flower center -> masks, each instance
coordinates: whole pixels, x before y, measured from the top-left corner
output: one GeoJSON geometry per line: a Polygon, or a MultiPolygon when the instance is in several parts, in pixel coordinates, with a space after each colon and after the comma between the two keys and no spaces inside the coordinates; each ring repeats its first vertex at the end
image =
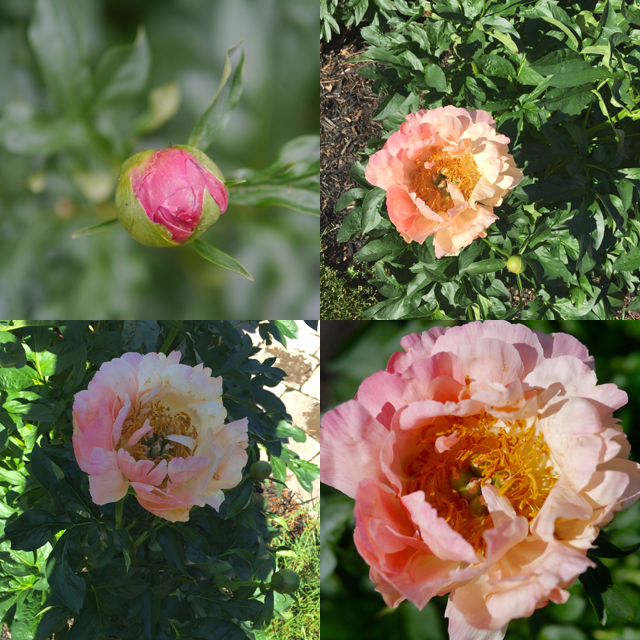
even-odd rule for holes
{"type": "Polygon", "coordinates": [[[517,514],[531,521],[540,509],[558,477],[550,462],[550,451],[541,433],[521,420],[498,427],[498,420],[485,414],[462,418],[441,418],[423,432],[421,452],[407,463],[405,470],[408,481],[407,493],[424,490],[426,499],[448,523],[470,543],[476,551],[484,551],[485,543],[481,533],[493,525],[481,491],[481,486],[491,483],[496,487],[499,496],[507,496],[517,514]]]}
{"type": "Polygon", "coordinates": [[[468,202],[471,194],[481,175],[471,154],[467,153],[463,156],[452,156],[442,151],[438,151],[426,160],[433,165],[427,169],[424,160],[416,160],[417,167],[411,176],[410,190],[435,212],[447,210],[453,206],[453,201],[449,193],[447,186],[450,181],[458,187],[468,202]]]}
{"type": "Polygon", "coordinates": [[[197,433],[187,413],[182,412],[172,415],[168,409],[157,402],[148,407],[138,407],[132,408],[124,422],[120,439],[116,448],[126,448],[130,454],[136,461],[144,458],[153,460],[156,464],[163,459],[168,461],[175,457],[184,458],[191,455],[197,439],[197,433]],[[143,428],[148,419],[151,429],[146,431],[136,442],[128,444],[130,439],[138,431],[143,428]]]}

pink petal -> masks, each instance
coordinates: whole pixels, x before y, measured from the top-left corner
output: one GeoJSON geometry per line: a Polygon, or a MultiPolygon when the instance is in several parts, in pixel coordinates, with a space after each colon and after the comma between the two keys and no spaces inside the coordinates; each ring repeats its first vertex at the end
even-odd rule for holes
{"type": "Polygon", "coordinates": [[[180,485],[185,483],[192,478],[201,470],[211,464],[211,458],[204,456],[190,456],[186,458],[173,458],[169,461],[168,468],[169,477],[173,485],[180,485]]]}
{"type": "Polygon", "coordinates": [[[502,640],[506,633],[508,624],[496,630],[479,629],[470,625],[466,620],[463,614],[456,607],[451,595],[446,608],[445,615],[449,620],[449,626],[448,631],[450,640],[502,640]]]}
{"type": "Polygon", "coordinates": [[[116,502],[126,495],[129,484],[124,478],[118,466],[116,453],[100,448],[96,448],[92,451],[90,463],[90,474],[89,478],[91,495],[94,502],[99,505],[116,502]]]}
{"type": "Polygon", "coordinates": [[[422,540],[426,543],[434,554],[441,559],[466,562],[473,564],[480,561],[473,548],[461,535],[452,529],[446,521],[438,516],[437,511],[425,499],[424,491],[417,491],[408,495],[403,496],[401,500],[413,522],[418,526],[422,540]]]}
{"type": "Polygon", "coordinates": [[[357,401],[353,400],[341,405],[323,416],[321,434],[321,473],[322,481],[338,489],[350,497],[355,497],[358,484],[364,477],[384,482],[384,476],[380,468],[379,456],[382,445],[389,432],[357,401]]]}
{"type": "Polygon", "coordinates": [[[165,478],[167,471],[167,464],[166,460],[161,460],[156,466],[153,460],[143,459],[137,461],[124,449],[119,449],[117,456],[117,460],[123,474],[133,483],[144,483],[150,485],[160,485],[165,478]]]}

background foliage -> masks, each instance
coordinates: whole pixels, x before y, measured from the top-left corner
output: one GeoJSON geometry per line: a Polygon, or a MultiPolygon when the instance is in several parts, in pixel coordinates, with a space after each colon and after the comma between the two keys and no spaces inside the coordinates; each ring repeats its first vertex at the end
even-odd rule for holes
{"type": "MultiPolygon", "coordinates": [[[[275,358],[260,362],[251,357],[257,351],[248,335],[239,333],[230,322],[104,322],[12,323],[0,325],[0,609],[0,617],[19,640],[45,640],[55,631],[56,640],[96,640],[109,637],[154,640],[205,638],[216,640],[267,640],[263,629],[277,609],[286,609],[293,601],[291,596],[282,597],[267,586],[274,568],[282,568],[281,553],[287,554],[287,544],[265,516],[262,494],[256,494],[248,470],[259,455],[259,446],[267,450],[280,491],[289,467],[306,489],[319,474],[317,466],[299,459],[283,442],[289,437],[303,442],[305,433],[293,425],[281,400],[268,390],[284,378],[285,372],[273,366],[275,358]],[[129,351],[168,352],[179,348],[182,362],[193,366],[201,362],[224,380],[223,400],[230,421],[249,418],[249,460],[241,484],[227,492],[219,513],[208,507],[191,509],[189,522],[171,523],[144,510],[132,495],[124,499],[121,528],[115,526],[115,503],[97,507],[90,498],[88,477],[76,464],[71,441],[73,395],[86,387],[101,364],[129,351]]],[[[283,342],[297,334],[296,324],[287,322],[260,322],[260,335],[283,342]]]]}
{"type": "MultiPolygon", "coordinates": [[[[447,596],[434,598],[421,612],[408,602],[394,610],[387,608],[368,577],[369,569],[357,553],[353,541],[353,501],[331,487],[322,484],[321,572],[321,609],[323,633],[334,640],[347,640],[356,636],[368,640],[381,640],[392,637],[398,640],[447,640],[447,622],[444,616],[447,596]]],[[[570,587],[571,597],[565,605],[552,604],[536,611],[531,618],[511,622],[505,640],[637,640],[640,636],[640,555],[637,551],[623,558],[601,560],[610,569],[616,589],[603,597],[606,605],[596,610],[587,597],[582,581],[570,587]]],[[[361,381],[367,376],[385,367],[390,354],[401,349],[399,341],[405,335],[426,330],[438,324],[415,320],[407,322],[323,322],[323,378],[322,411],[327,411],[340,403],[353,398],[361,381]]],[[[586,345],[594,357],[599,384],[613,382],[629,394],[629,404],[616,412],[630,441],[634,460],[640,450],[640,427],[637,417],[640,413],[640,322],[619,322],[532,321],[523,323],[533,329],[549,333],[561,331],[572,334],[586,345]]],[[[605,530],[610,541],[622,547],[640,542],[640,503],[617,516],[605,530]]],[[[607,592],[606,569],[602,569],[597,579],[607,592]]]]}
{"type": "Polygon", "coordinates": [[[364,233],[368,240],[355,259],[375,263],[375,279],[371,281],[386,299],[363,313],[365,317],[392,319],[416,317],[441,318],[510,318],[520,311],[522,319],[551,318],[601,319],[614,317],[628,298],[628,309],[640,308],[637,290],[640,261],[640,226],[638,222],[639,154],[639,129],[640,7],[625,0],[558,2],[554,0],[442,0],[408,3],[403,0],[364,1],[327,4],[323,34],[326,38],[331,6],[346,23],[357,24],[369,10],[370,23],[360,31],[369,48],[358,60],[373,60],[377,65],[357,71],[374,82],[372,91],[386,95],[373,117],[384,122],[385,138],[372,140],[350,173],[360,186],[344,195],[335,207],[340,211],[353,203],[337,238],[342,242],[364,233]],[[489,111],[496,120],[498,131],[511,138],[510,150],[526,177],[495,212],[501,218],[489,228],[487,240],[476,240],[456,257],[435,258],[432,240],[406,245],[389,220],[383,192],[364,179],[365,162],[402,123],[407,113],[447,105],[489,111]],[[509,255],[522,255],[528,267],[519,277],[505,269],[509,255]],[[528,298],[521,295],[523,287],[534,293],[528,298]]]}
{"type": "Polygon", "coordinates": [[[318,317],[318,283],[317,218],[283,207],[282,193],[307,210],[318,204],[318,59],[314,42],[318,32],[317,3],[313,0],[189,0],[0,0],[0,246],[0,314],[4,317],[318,317]],[[117,226],[94,236],[71,240],[73,231],[114,217],[113,192],[120,164],[135,151],[186,143],[196,122],[212,101],[222,74],[225,52],[242,40],[246,55],[242,99],[224,131],[207,152],[229,178],[250,178],[250,184],[232,191],[230,208],[203,238],[238,259],[254,275],[255,285],[211,265],[186,248],[169,251],[140,246],[117,226]],[[301,175],[315,167],[315,181],[301,175]],[[282,148],[302,135],[302,144],[282,148]]]}

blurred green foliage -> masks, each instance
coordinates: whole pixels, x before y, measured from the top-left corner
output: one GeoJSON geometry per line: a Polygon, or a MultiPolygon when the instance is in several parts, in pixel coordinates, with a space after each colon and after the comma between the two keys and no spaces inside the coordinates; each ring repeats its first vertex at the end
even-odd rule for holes
{"type": "MultiPolygon", "coordinates": [[[[369,579],[369,568],[357,553],[353,541],[353,500],[327,485],[322,485],[321,570],[321,610],[323,635],[334,640],[349,640],[355,636],[364,640],[447,640],[447,621],[444,617],[447,596],[433,598],[422,611],[406,601],[395,610],[387,607],[369,579]]],[[[360,383],[365,377],[385,368],[389,357],[394,351],[401,351],[400,340],[403,336],[439,325],[452,326],[455,322],[415,321],[358,322],[323,321],[323,400],[322,412],[354,397],[360,383]]],[[[505,640],[640,640],[640,551],[620,559],[604,559],[603,563],[610,568],[614,582],[636,609],[635,618],[630,621],[609,617],[605,627],[600,623],[579,581],[570,588],[571,597],[565,605],[552,604],[536,611],[531,618],[511,621],[505,640]]],[[[569,333],[585,344],[594,358],[599,384],[614,382],[630,396],[628,404],[616,412],[631,443],[632,455],[640,449],[640,387],[640,322],[628,321],[581,322],[575,321],[532,321],[522,323],[533,329],[547,333],[560,332],[569,333]]],[[[604,530],[615,545],[624,546],[640,542],[640,502],[621,514],[604,530]]]]}
{"type": "Polygon", "coordinates": [[[255,284],[212,266],[188,249],[162,250],[140,246],[117,226],[94,236],[71,240],[73,231],[115,216],[112,193],[114,166],[136,151],[185,143],[198,119],[212,101],[220,80],[226,50],[242,40],[246,56],[242,97],[225,130],[207,152],[229,179],[237,172],[259,172],[272,165],[284,144],[298,136],[318,134],[318,6],[315,0],[61,0],[52,7],[69,6],[81,29],[60,32],[60,40],[77,48],[91,72],[92,80],[85,73],[55,75],[60,58],[39,54],[39,43],[46,41],[51,52],[50,20],[47,14],[34,21],[36,0],[0,0],[0,181],[0,314],[6,317],[253,317],[318,317],[318,223],[315,217],[280,207],[232,206],[203,238],[238,259],[255,276],[255,284]],[[118,90],[102,91],[116,63],[126,55],[137,56],[139,73],[123,77],[118,90]],[[87,120],[98,133],[93,155],[72,148],[87,120]],[[106,51],[117,46],[110,59],[103,58],[106,51]],[[92,111],[82,111],[88,100],[92,111]]]}

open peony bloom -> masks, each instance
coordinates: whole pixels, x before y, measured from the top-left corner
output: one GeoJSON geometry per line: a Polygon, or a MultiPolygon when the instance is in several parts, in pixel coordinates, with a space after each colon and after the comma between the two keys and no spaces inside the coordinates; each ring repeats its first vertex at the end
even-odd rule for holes
{"type": "Polygon", "coordinates": [[[522,180],[523,175],[508,152],[509,138],[496,132],[495,122],[489,113],[448,106],[431,110],[423,110],[407,116],[399,131],[391,135],[382,149],[371,157],[365,171],[366,178],[370,183],[387,191],[387,207],[390,219],[406,242],[415,241],[422,244],[428,236],[433,236],[436,257],[456,255],[476,238],[486,236],[485,230],[498,218],[493,212],[494,206],[500,205],[506,194],[522,180]]]}
{"type": "Polygon", "coordinates": [[[228,195],[222,174],[217,166],[203,152],[183,144],[156,151],[152,150],[141,152],[133,156],[123,165],[116,192],[116,203],[118,218],[124,228],[138,241],[149,246],[176,246],[195,239],[224,213],[227,207],[228,195]]]}
{"type": "Polygon", "coordinates": [[[129,353],[103,364],[85,390],[76,394],[73,410],[73,442],[75,455],[80,468],[89,474],[90,490],[94,502],[99,505],[118,501],[127,493],[129,486],[133,488],[141,505],[150,512],[171,521],[187,521],[191,507],[208,505],[218,510],[224,499],[223,491],[239,484],[247,458],[247,418],[224,425],[226,411],[221,402],[222,378],[212,378],[210,369],[179,364],[180,352],[174,351],[170,355],[129,353]]]}
{"type": "Polygon", "coordinates": [[[611,412],[625,404],[628,396],[613,384],[597,385],[592,357],[581,343],[566,334],[545,335],[503,320],[430,330],[401,339],[406,353],[394,353],[386,368],[363,381],[355,398],[324,415],[321,433],[322,480],[355,498],[355,544],[370,568],[370,575],[388,605],[394,607],[406,599],[422,609],[432,596],[450,593],[446,612],[451,640],[501,640],[511,619],[529,616],[550,601],[563,604],[570,596],[566,589],[593,563],[586,555],[602,526],[637,499],[640,488],[640,466],[628,459],[630,444],[611,412]]]}

